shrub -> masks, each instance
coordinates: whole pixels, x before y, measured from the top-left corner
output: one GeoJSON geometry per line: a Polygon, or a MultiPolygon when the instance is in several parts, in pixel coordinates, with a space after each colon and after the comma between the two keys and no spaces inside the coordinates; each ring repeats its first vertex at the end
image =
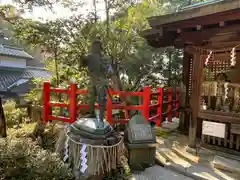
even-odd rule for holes
{"type": "Polygon", "coordinates": [[[59,130],[57,125],[53,123],[50,123],[45,126],[46,125],[42,124],[39,122],[40,123],[20,124],[20,128],[17,129],[13,128],[8,128],[8,132],[7,133],[9,138],[30,138],[34,141],[37,141],[37,143],[41,148],[53,151],[55,150],[55,144],[57,140],[59,134],[59,130]],[[39,129],[40,127],[38,126],[41,126],[44,125],[43,129],[39,129]],[[39,130],[42,132],[40,133],[39,134],[39,130]]]}
{"type": "Polygon", "coordinates": [[[55,151],[55,144],[58,138],[59,134],[59,130],[57,125],[53,123],[49,123],[51,124],[48,124],[45,128],[43,133],[41,137],[41,143],[39,144],[43,149],[47,149],[51,151],[55,151]]]}
{"type": "Polygon", "coordinates": [[[26,139],[0,139],[0,180],[72,180],[73,178],[70,171],[66,165],[59,159],[58,155],[42,149],[30,140],[25,138],[26,139]]]}
{"type": "Polygon", "coordinates": [[[30,137],[33,133],[34,130],[36,126],[36,123],[32,123],[28,124],[23,124],[19,125],[22,127],[17,129],[13,128],[8,128],[8,130],[7,135],[11,138],[25,138],[30,137]]]}
{"type": "Polygon", "coordinates": [[[23,118],[27,116],[27,114],[26,110],[22,109],[16,108],[16,103],[13,101],[7,101],[7,102],[3,104],[3,107],[6,120],[7,127],[11,127],[18,124],[18,123],[22,121],[23,118]]]}

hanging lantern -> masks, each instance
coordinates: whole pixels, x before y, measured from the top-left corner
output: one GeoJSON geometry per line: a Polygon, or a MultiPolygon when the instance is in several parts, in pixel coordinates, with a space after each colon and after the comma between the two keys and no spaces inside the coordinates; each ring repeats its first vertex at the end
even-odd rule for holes
{"type": "Polygon", "coordinates": [[[211,50],[205,61],[205,66],[207,66],[211,57],[213,52],[211,50]]]}
{"type": "Polygon", "coordinates": [[[236,48],[234,48],[236,47],[232,48],[231,55],[231,66],[235,66],[236,64],[236,48]]]}

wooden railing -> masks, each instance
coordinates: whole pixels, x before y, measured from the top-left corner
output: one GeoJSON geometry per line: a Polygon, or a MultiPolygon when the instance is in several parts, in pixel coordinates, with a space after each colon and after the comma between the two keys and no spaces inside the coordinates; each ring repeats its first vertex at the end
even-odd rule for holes
{"type": "MultiPolygon", "coordinates": [[[[173,116],[179,117],[178,108],[179,110],[179,99],[180,93],[178,87],[173,95],[173,88],[168,88],[168,94],[167,101],[164,101],[164,88],[158,88],[156,92],[151,92],[151,87],[144,87],[143,92],[117,92],[109,91],[111,94],[111,96],[117,95],[120,96],[137,96],[143,98],[143,103],[140,105],[128,105],[128,106],[120,104],[112,104],[111,98],[107,98],[106,118],[109,123],[113,124],[117,123],[124,124],[128,122],[129,118],[121,119],[113,119],[112,110],[116,109],[123,110],[130,110],[141,111],[143,116],[150,121],[154,121],[158,127],[160,126],[164,116],[166,115],[169,121],[171,121],[173,116]],[[150,117],[150,113],[152,109],[157,109],[157,113],[154,117],[150,117]],[[151,104],[152,96],[157,96],[157,104],[151,104]],[[164,105],[167,105],[167,111],[163,113],[164,109],[164,105]],[[175,97],[175,100],[172,98],[175,97]]],[[[44,82],[43,96],[44,100],[43,107],[43,121],[47,122],[50,120],[54,120],[63,121],[68,123],[72,123],[76,121],[78,115],[79,109],[88,109],[90,105],[84,104],[78,104],[77,99],[77,95],[83,95],[87,94],[87,90],[77,89],[77,84],[70,84],[68,88],[51,88],[49,82],[44,82]],[[69,96],[69,103],[51,102],[51,94],[52,92],[65,94],[69,96]],[[51,111],[52,107],[57,107],[69,109],[68,110],[69,117],[54,116],[51,111]]],[[[99,108],[99,105],[96,105],[95,108],[99,108]]]]}

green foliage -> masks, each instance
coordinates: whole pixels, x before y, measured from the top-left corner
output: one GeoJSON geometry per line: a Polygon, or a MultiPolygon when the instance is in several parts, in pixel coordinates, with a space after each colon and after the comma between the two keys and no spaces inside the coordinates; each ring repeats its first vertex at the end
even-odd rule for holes
{"type": "Polygon", "coordinates": [[[17,128],[8,128],[7,133],[9,138],[26,138],[30,137],[34,130],[36,126],[36,123],[32,123],[28,124],[22,123],[24,124],[20,124],[20,128],[16,129],[17,128]]]}
{"type": "Polygon", "coordinates": [[[25,109],[22,109],[16,108],[16,102],[14,101],[7,101],[7,102],[3,104],[3,107],[6,120],[7,127],[13,127],[15,125],[19,124],[27,115],[27,113],[25,109]]]}
{"type": "MultiPolygon", "coordinates": [[[[104,46],[105,54],[112,64],[118,78],[119,86],[130,90],[137,90],[142,84],[142,87],[148,78],[152,78],[157,81],[157,79],[152,74],[152,72],[161,71],[162,67],[162,58],[160,57],[161,51],[157,51],[149,47],[143,39],[137,34],[144,29],[149,28],[145,17],[158,14],[159,11],[157,7],[158,3],[154,4],[149,1],[145,1],[143,2],[129,7],[126,2],[121,16],[116,16],[115,20],[107,22],[97,22],[96,24],[93,17],[90,13],[87,19],[81,15],[75,15],[67,19],[59,19],[52,21],[40,22],[24,19],[14,24],[14,37],[19,41],[39,47],[48,55],[48,63],[51,67],[49,70],[53,72],[52,85],[59,85],[63,81],[68,81],[71,79],[76,79],[84,88],[86,83],[86,74],[83,68],[79,73],[78,67],[79,62],[83,56],[87,53],[91,41],[98,35],[101,35],[104,46]],[[122,78],[121,75],[127,75],[128,79],[122,78]],[[160,63],[152,63],[156,61],[160,63]]],[[[119,8],[122,1],[109,1],[108,4],[109,8],[119,8]]]]}
{"type": "MultiPolygon", "coordinates": [[[[173,79],[178,78],[181,70],[180,66],[181,62],[175,60],[180,58],[182,54],[171,50],[169,55],[168,49],[164,50],[154,49],[148,46],[144,39],[138,35],[143,30],[149,28],[146,17],[164,14],[169,10],[165,1],[159,1],[145,0],[140,3],[133,3],[130,1],[115,0],[111,1],[106,0],[105,3],[107,19],[104,21],[95,21],[94,13],[90,13],[86,16],[77,13],[73,16],[68,18],[57,18],[59,19],[44,22],[34,21],[27,19],[18,19],[13,26],[14,38],[19,42],[23,42],[26,44],[41,48],[42,52],[47,54],[47,64],[48,68],[53,74],[51,81],[53,86],[63,84],[68,82],[72,79],[76,80],[83,89],[88,81],[85,69],[77,70],[82,57],[85,56],[89,49],[90,43],[97,35],[101,36],[103,41],[105,54],[107,58],[112,64],[117,77],[117,83],[120,89],[136,91],[150,82],[154,87],[154,84],[159,84],[159,80],[163,77],[173,79]],[[111,18],[109,14],[111,10],[117,11],[111,18]],[[168,68],[169,61],[172,68],[168,68]],[[177,73],[166,73],[172,71],[177,73]]],[[[39,1],[32,0],[27,2],[23,1],[21,4],[29,5],[30,7],[52,5],[47,1],[43,0],[39,1]]],[[[75,1],[69,0],[64,2],[64,6],[69,8],[75,11],[82,6],[80,2],[77,7],[75,1]]],[[[180,1],[171,1],[171,5],[175,7],[179,5],[180,1]]],[[[31,92],[31,96],[35,98],[36,92],[31,92]]]]}
{"type": "Polygon", "coordinates": [[[39,133],[40,129],[41,128],[43,127],[41,123],[41,127],[39,128],[39,123],[30,123],[28,124],[22,123],[18,129],[14,128],[8,128],[7,133],[9,138],[14,138],[12,139],[21,138],[19,139],[26,138],[31,138],[32,140],[36,140],[37,146],[38,144],[41,148],[49,150],[53,152],[54,152],[55,148],[55,144],[58,137],[59,131],[58,127],[55,123],[51,123],[46,126],[44,126],[43,131],[36,137],[37,134],[35,133],[39,133]]]}
{"type": "Polygon", "coordinates": [[[168,86],[174,86],[178,85],[182,78],[181,73],[182,75],[182,62],[183,54],[182,50],[176,50],[172,47],[167,47],[169,48],[165,48],[165,50],[163,54],[165,62],[163,69],[163,74],[162,72],[163,77],[168,79],[168,86]]]}
{"type": "Polygon", "coordinates": [[[25,96],[25,100],[29,101],[30,103],[31,101],[34,106],[41,106],[42,104],[42,91],[44,79],[38,78],[36,78],[32,80],[32,83],[37,87],[33,89],[25,96]]]}
{"type": "Polygon", "coordinates": [[[31,10],[35,7],[44,7],[52,9],[52,6],[58,1],[53,0],[55,1],[51,0],[12,0],[16,3],[19,4],[22,8],[26,9],[30,9],[31,10]]]}
{"type": "MultiPolygon", "coordinates": [[[[182,52],[174,50],[173,48],[160,49],[156,49],[149,47],[145,40],[138,35],[143,30],[149,28],[149,26],[146,18],[150,16],[155,16],[169,12],[168,6],[159,1],[145,0],[140,3],[135,4],[128,1],[117,0],[109,1],[105,0],[107,20],[95,22],[94,15],[90,13],[87,17],[77,13],[73,16],[68,18],[59,18],[54,20],[43,22],[19,18],[13,25],[14,39],[29,46],[30,45],[40,49],[46,56],[46,69],[53,73],[51,80],[52,86],[67,86],[72,79],[79,85],[79,88],[85,88],[88,81],[86,70],[82,68],[78,69],[82,57],[86,55],[89,49],[91,42],[97,35],[101,36],[103,43],[106,57],[112,65],[116,75],[118,87],[123,90],[134,91],[140,90],[143,86],[151,84],[154,87],[159,86],[161,78],[166,78],[170,79],[169,85],[173,85],[181,79],[181,60],[182,52]],[[117,11],[111,18],[109,14],[112,9],[117,11]]],[[[42,90],[43,79],[36,79],[32,82],[38,87],[27,95],[26,99],[32,102],[36,105],[42,105],[42,90]]],[[[23,2],[24,5],[28,4],[32,7],[50,5],[44,0],[38,2],[34,1],[23,2]]],[[[70,0],[64,3],[69,8],[76,11],[76,1],[70,0]]],[[[55,93],[53,101],[68,101],[67,97],[55,93]]],[[[175,1],[171,2],[172,7],[176,7],[183,2],[175,1]]],[[[86,97],[79,97],[79,101],[84,102],[86,97]]],[[[82,7],[79,3],[77,7],[82,7]]]]}
{"type": "Polygon", "coordinates": [[[24,139],[0,139],[0,155],[1,153],[0,160],[0,179],[3,180],[34,180],[32,179],[39,180],[72,180],[73,178],[69,170],[63,163],[59,158],[57,154],[51,153],[45,150],[43,150],[39,147],[33,142],[26,138],[24,139]]]}
{"type": "Polygon", "coordinates": [[[48,124],[44,130],[43,134],[42,134],[40,142],[38,142],[38,145],[44,149],[50,150],[52,152],[56,151],[55,150],[55,145],[58,138],[59,132],[58,126],[56,124],[52,123],[50,124],[48,124]]]}

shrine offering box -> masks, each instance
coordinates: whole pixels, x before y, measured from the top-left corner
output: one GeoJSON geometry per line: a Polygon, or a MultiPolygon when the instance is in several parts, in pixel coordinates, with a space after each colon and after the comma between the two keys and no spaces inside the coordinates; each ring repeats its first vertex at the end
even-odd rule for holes
{"type": "Polygon", "coordinates": [[[128,149],[129,157],[129,165],[133,168],[137,167],[136,168],[140,167],[144,168],[149,167],[155,164],[155,160],[156,148],[157,146],[155,133],[153,131],[149,123],[140,115],[136,115],[132,117],[132,119],[128,121],[128,126],[125,132],[125,144],[128,149]]]}

